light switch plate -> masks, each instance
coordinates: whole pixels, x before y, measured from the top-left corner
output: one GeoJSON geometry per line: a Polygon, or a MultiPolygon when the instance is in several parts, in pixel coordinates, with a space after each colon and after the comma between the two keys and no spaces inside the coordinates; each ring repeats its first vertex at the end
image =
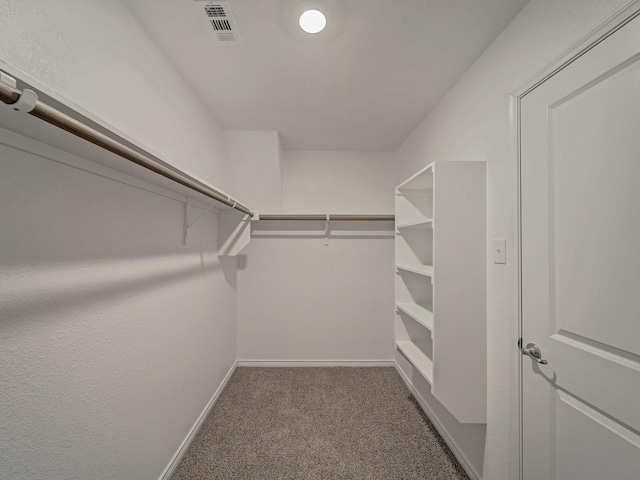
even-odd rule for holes
{"type": "Polygon", "coordinates": [[[494,241],[494,249],[493,258],[495,264],[506,264],[506,239],[502,238],[495,238],[494,241]]]}

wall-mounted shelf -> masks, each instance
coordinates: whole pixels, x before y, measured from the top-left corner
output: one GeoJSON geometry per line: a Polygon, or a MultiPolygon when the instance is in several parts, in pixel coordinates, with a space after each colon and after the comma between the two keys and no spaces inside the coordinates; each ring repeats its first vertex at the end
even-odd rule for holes
{"type": "Polygon", "coordinates": [[[402,354],[431,385],[433,382],[433,365],[431,359],[425,354],[411,341],[397,341],[396,346],[402,354]]]}
{"type": "Polygon", "coordinates": [[[426,328],[431,331],[433,328],[433,313],[424,307],[418,304],[414,303],[399,303],[395,306],[407,315],[426,328]]]}
{"type": "Polygon", "coordinates": [[[396,266],[398,270],[402,270],[413,273],[433,278],[434,270],[432,266],[419,264],[397,264],[396,266]]]}

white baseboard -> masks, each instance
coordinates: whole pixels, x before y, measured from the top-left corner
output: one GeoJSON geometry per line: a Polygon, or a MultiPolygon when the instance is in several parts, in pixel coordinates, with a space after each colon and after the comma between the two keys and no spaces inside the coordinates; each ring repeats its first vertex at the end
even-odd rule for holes
{"type": "Polygon", "coordinates": [[[415,398],[438,432],[457,459],[465,471],[472,480],[482,480],[482,478],[472,466],[455,441],[450,436],[447,431],[439,421],[424,399],[419,393],[412,383],[396,362],[394,362],[396,369],[407,386],[415,398]]]}
{"type": "Polygon", "coordinates": [[[395,366],[394,360],[237,360],[237,367],[391,367],[395,366]]]}
{"type": "Polygon", "coordinates": [[[188,434],[178,449],[176,453],[160,477],[160,480],[169,480],[192,441],[218,399],[235,371],[238,362],[235,362],[230,369],[206,406],[198,418],[188,434]]]}

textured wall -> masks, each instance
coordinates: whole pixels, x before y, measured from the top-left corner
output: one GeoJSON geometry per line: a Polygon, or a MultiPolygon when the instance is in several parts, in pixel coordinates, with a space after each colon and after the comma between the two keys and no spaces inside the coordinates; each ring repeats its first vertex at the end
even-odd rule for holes
{"type": "MultiPolygon", "coordinates": [[[[394,254],[393,227],[388,224],[332,224],[332,237],[327,246],[324,239],[325,222],[260,222],[254,229],[253,240],[240,259],[238,267],[238,353],[240,359],[265,360],[389,360],[393,357],[393,288],[394,254]]],[[[379,152],[285,152],[282,159],[284,212],[301,213],[394,213],[394,154],[379,152]]]]}
{"type": "MultiPolygon", "coordinates": [[[[507,251],[514,251],[511,236],[513,218],[511,204],[515,162],[509,119],[508,95],[616,10],[626,4],[627,0],[532,0],[431,112],[398,151],[399,168],[398,179],[405,178],[432,160],[486,160],[488,181],[488,240],[500,237],[508,239],[507,251]]],[[[478,457],[478,447],[485,439],[479,439],[464,449],[475,467],[482,473],[484,462],[484,478],[494,480],[508,479],[509,424],[510,352],[509,334],[512,323],[511,312],[516,279],[510,277],[511,267],[489,262],[488,270],[488,419],[484,457],[478,457]]],[[[443,416],[443,421],[460,444],[476,433],[475,427],[461,425],[443,416]]]]}
{"type": "MultiPolygon", "coordinates": [[[[233,273],[227,279],[216,254],[216,217],[207,213],[190,232],[190,247],[182,245],[182,203],[47,160],[0,146],[0,381],[0,479],[158,479],[236,358],[235,294],[233,273]]],[[[223,188],[229,188],[223,133],[129,11],[118,2],[67,0],[52,2],[0,0],[0,59],[18,68],[128,135],[168,162],[192,172],[223,188]]]]}
{"type": "Polygon", "coordinates": [[[229,157],[229,166],[234,182],[233,194],[255,209],[265,212],[282,212],[282,183],[280,138],[277,131],[253,131],[225,130],[224,134],[229,157]]]}

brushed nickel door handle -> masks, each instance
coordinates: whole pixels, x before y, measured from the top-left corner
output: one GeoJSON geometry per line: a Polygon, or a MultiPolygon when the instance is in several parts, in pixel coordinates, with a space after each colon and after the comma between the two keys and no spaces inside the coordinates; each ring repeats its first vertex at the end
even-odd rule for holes
{"type": "Polygon", "coordinates": [[[522,344],[522,339],[519,339],[518,346],[522,354],[530,357],[538,363],[544,365],[548,364],[547,360],[542,359],[541,351],[539,347],[534,343],[528,343],[523,349],[522,344]]]}

